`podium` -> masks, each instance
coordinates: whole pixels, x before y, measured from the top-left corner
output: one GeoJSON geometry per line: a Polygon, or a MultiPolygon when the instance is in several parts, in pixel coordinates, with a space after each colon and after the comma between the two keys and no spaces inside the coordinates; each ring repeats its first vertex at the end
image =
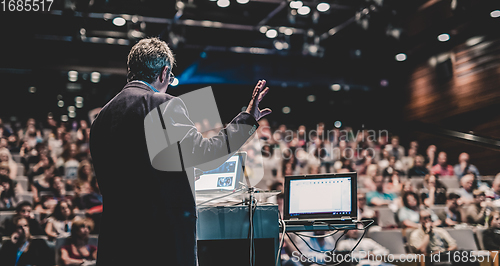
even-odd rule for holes
{"type": "MultiPolygon", "coordinates": [[[[215,265],[222,266],[229,265],[233,266],[236,265],[243,266],[250,265],[250,233],[249,206],[211,206],[198,208],[197,232],[198,242],[198,256],[199,266],[206,266],[215,265]]],[[[255,253],[254,257],[255,265],[264,266],[274,266],[279,246],[279,214],[277,205],[256,206],[253,216],[254,247],[255,253]]]]}

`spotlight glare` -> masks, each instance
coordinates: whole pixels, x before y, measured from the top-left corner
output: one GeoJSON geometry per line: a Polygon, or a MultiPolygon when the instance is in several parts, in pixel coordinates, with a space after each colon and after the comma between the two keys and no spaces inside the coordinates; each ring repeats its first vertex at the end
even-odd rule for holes
{"type": "Polygon", "coordinates": [[[334,125],[336,128],[340,128],[342,125],[341,121],[336,121],[335,120],[334,125]]]}
{"type": "Polygon", "coordinates": [[[290,8],[295,9],[297,9],[303,6],[303,5],[302,1],[291,1],[290,4],[290,8]]]}
{"type": "Polygon", "coordinates": [[[224,8],[229,6],[230,5],[230,1],[228,0],[218,0],[217,3],[218,6],[224,8]]]}
{"type": "Polygon", "coordinates": [[[175,77],[173,81],[170,85],[173,86],[177,86],[179,84],[179,80],[175,77]]]}
{"type": "Polygon", "coordinates": [[[407,58],[406,54],[402,53],[400,53],[396,55],[395,58],[396,60],[402,62],[400,61],[405,61],[407,58]]]}
{"type": "Polygon", "coordinates": [[[331,85],[331,90],[335,91],[339,91],[341,88],[342,87],[338,84],[335,84],[331,85]]]}
{"type": "Polygon", "coordinates": [[[274,38],[277,37],[278,33],[275,29],[269,29],[266,33],[266,37],[270,38],[274,38]]]}
{"type": "Polygon", "coordinates": [[[444,42],[448,41],[450,38],[449,34],[448,34],[445,33],[441,34],[437,37],[439,41],[444,42]]]}
{"type": "Polygon", "coordinates": [[[310,8],[307,6],[303,6],[301,7],[297,10],[298,14],[302,15],[306,15],[310,13],[310,8]]]}
{"type": "Polygon", "coordinates": [[[113,24],[116,26],[124,26],[126,24],[126,20],[124,18],[120,17],[115,17],[113,20],[113,24]]]}
{"type": "Polygon", "coordinates": [[[495,10],[491,12],[490,15],[492,18],[496,18],[500,17],[500,10],[495,10]]]}
{"type": "Polygon", "coordinates": [[[321,2],[323,3],[319,3],[317,6],[317,10],[321,12],[325,12],[329,10],[330,9],[330,5],[327,3],[321,2]]]}

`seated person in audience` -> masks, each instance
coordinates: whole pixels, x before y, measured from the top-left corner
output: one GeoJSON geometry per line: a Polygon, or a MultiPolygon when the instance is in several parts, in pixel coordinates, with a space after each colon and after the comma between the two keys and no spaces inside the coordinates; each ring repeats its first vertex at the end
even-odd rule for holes
{"type": "Polygon", "coordinates": [[[57,203],[61,200],[70,199],[68,200],[73,200],[74,197],[66,194],[65,185],[60,176],[55,176],[49,179],[50,189],[51,187],[51,193],[47,195],[42,197],[40,203],[35,208],[38,212],[42,214],[43,218],[42,219],[51,214],[53,210],[57,203]]]}
{"type": "Polygon", "coordinates": [[[423,202],[426,207],[431,207],[436,204],[446,204],[446,193],[447,189],[439,180],[437,175],[429,174],[424,177],[423,188],[420,194],[423,202]]]}
{"type": "MultiPolygon", "coordinates": [[[[399,209],[397,213],[399,222],[400,222],[403,228],[419,228],[420,216],[420,205],[419,198],[416,193],[412,192],[407,192],[402,196],[403,204],[404,206],[399,209]]],[[[427,210],[432,216],[432,220],[433,226],[438,226],[442,223],[437,216],[431,210],[427,210]]]]}
{"type": "Polygon", "coordinates": [[[437,164],[432,167],[430,172],[432,173],[430,174],[437,174],[443,177],[449,176],[453,176],[454,175],[454,171],[452,166],[447,163],[447,153],[443,151],[441,151],[438,155],[437,164]]]}
{"type": "MultiPolygon", "coordinates": [[[[16,216],[21,216],[26,218],[28,222],[30,229],[30,233],[33,235],[45,235],[44,231],[41,226],[39,222],[35,217],[32,207],[31,203],[27,201],[21,201],[16,207],[16,213],[13,218],[16,216]]],[[[11,235],[15,231],[15,227],[13,223],[13,219],[8,218],[4,221],[5,235],[11,235]]]]}
{"type": "Polygon", "coordinates": [[[0,209],[14,209],[16,206],[18,200],[17,199],[12,179],[10,179],[10,177],[6,175],[0,175],[0,209]]]}
{"type": "Polygon", "coordinates": [[[374,177],[373,181],[375,185],[376,189],[375,191],[370,191],[366,193],[367,201],[368,205],[371,206],[386,206],[392,203],[397,198],[397,194],[387,191],[387,190],[384,185],[384,180],[383,176],[379,175],[378,175],[374,177]]]}
{"type": "Polygon", "coordinates": [[[62,200],[57,203],[54,209],[53,213],[48,217],[45,229],[47,236],[49,236],[49,240],[53,240],[58,237],[66,237],[70,236],[71,229],[72,225],[72,222],[75,217],[72,204],[69,200],[62,200]]]}
{"type": "Polygon", "coordinates": [[[450,193],[447,197],[446,203],[446,207],[444,209],[437,213],[438,217],[442,221],[442,225],[446,227],[451,227],[462,223],[462,219],[460,207],[458,203],[459,195],[455,193],[450,193]]]}
{"type": "Polygon", "coordinates": [[[479,172],[476,166],[473,165],[469,163],[469,154],[465,152],[464,152],[459,155],[458,163],[454,167],[454,174],[459,178],[460,178],[467,174],[471,173],[475,175],[476,176],[480,176],[479,172]]]}
{"type": "Polygon", "coordinates": [[[425,160],[423,156],[422,155],[418,155],[415,157],[414,166],[408,170],[408,178],[424,176],[426,176],[429,172],[428,168],[425,165],[425,160]]]}
{"type": "Polygon", "coordinates": [[[50,166],[54,165],[54,161],[53,161],[52,157],[49,156],[48,153],[42,153],[37,156],[38,157],[37,161],[32,167],[28,168],[27,175],[30,181],[33,181],[34,177],[41,175],[45,172],[46,168],[50,167],[50,166]]]}
{"type": "Polygon", "coordinates": [[[477,190],[477,182],[475,182],[475,176],[472,174],[467,174],[460,179],[461,188],[458,192],[461,198],[459,199],[461,200],[463,204],[469,204],[473,202],[474,198],[472,193],[476,188],[477,190]]]}
{"type": "Polygon", "coordinates": [[[389,159],[389,164],[382,172],[382,176],[387,177],[393,176],[392,175],[396,172],[401,175],[404,174],[404,173],[401,166],[397,166],[396,163],[396,157],[394,156],[390,156],[389,159]]]}
{"type": "MultiPolygon", "coordinates": [[[[13,180],[17,177],[18,173],[18,168],[17,164],[12,158],[12,156],[10,152],[7,148],[3,147],[1,148],[0,149],[0,163],[6,163],[8,164],[10,169],[9,174],[9,178],[13,180]]],[[[20,175],[24,175],[24,173],[19,173],[20,175]]]]}
{"type": "Polygon", "coordinates": [[[483,244],[485,249],[488,250],[500,250],[500,212],[498,211],[493,211],[488,218],[488,229],[482,232],[483,236],[483,244]]]}
{"type": "Polygon", "coordinates": [[[81,187],[81,190],[78,196],[74,200],[76,208],[80,210],[88,210],[97,206],[102,205],[102,196],[100,192],[97,180],[94,176],[90,182],[81,187]]]}
{"type": "Polygon", "coordinates": [[[38,164],[42,164],[39,169],[43,169],[43,173],[32,178],[31,190],[33,195],[35,205],[36,204],[40,203],[41,197],[42,192],[51,192],[50,183],[50,179],[54,177],[55,168],[55,164],[46,156],[42,156],[38,164]]]}
{"type": "Polygon", "coordinates": [[[10,240],[4,242],[0,249],[0,261],[3,266],[22,266],[35,265],[39,266],[48,265],[52,266],[54,263],[55,254],[49,247],[43,239],[33,239],[30,230],[28,220],[23,216],[16,216],[13,221],[16,230],[12,234],[10,240]]]}
{"type": "Polygon", "coordinates": [[[64,265],[94,265],[97,258],[97,247],[93,245],[88,245],[90,231],[92,231],[94,226],[94,222],[89,218],[74,221],[71,231],[71,235],[69,239],[69,244],[62,246],[60,250],[61,254],[61,259],[64,265]]]}
{"type": "Polygon", "coordinates": [[[391,143],[386,145],[385,148],[389,153],[390,156],[392,156],[396,157],[396,160],[401,160],[401,159],[405,154],[405,150],[403,146],[399,145],[399,137],[397,136],[392,136],[390,141],[391,143]]]}
{"type": "Polygon", "coordinates": [[[428,255],[431,253],[451,251],[457,249],[457,246],[456,242],[445,229],[440,228],[434,226],[432,221],[431,214],[428,210],[420,210],[420,226],[410,234],[409,244],[412,250],[416,253],[428,255]]]}
{"type": "Polygon", "coordinates": [[[486,191],[486,196],[494,200],[495,206],[500,206],[500,201],[498,201],[500,198],[500,173],[498,173],[495,177],[493,181],[490,189],[486,191]]]}
{"type": "Polygon", "coordinates": [[[493,209],[491,201],[487,201],[485,195],[484,191],[477,189],[473,193],[474,201],[470,204],[465,206],[464,210],[464,214],[465,220],[468,224],[475,225],[485,225],[485,220],[487,216],[493,209]]]}
{"type": "Polygon", "coordinates": [[[358,218],[359,220],[366,219],[372,219],[376,220],[376,215],[375,211],[368,206],[366,204],[366,194],[364,193],[359,192],[357,193],[358,207],[358,218]]]}
{"type": "MultiPolygon", "coordinates": [[[[359,243],[357,247],[352,251],[352,257],[363,259],[367,257],[368,254],[379,255],[385,255],[389,254],[389,250],[378,243],[372,239],[367,237],[363,237],[363,239],[359,243]],[[361,257],[364,253],[365,257],[361,257]]],[[[336,251],[341,252],[350,252],[354,247],[358,243],[360,235],[358,230],[348,230],[344,237],[341,239],[339,241],[336,248],[336,251]]]]}

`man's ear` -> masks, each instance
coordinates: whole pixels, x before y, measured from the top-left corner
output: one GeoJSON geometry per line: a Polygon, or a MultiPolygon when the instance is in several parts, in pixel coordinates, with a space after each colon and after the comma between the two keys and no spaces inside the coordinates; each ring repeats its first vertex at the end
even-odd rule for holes
{"type": "Polygon", "coordinates": [[[167,75],[169,72],[169,67],[167,66],[165,66],[162,71],[160,77],[160,82],[162,83],[167,79],[167,75]]]}

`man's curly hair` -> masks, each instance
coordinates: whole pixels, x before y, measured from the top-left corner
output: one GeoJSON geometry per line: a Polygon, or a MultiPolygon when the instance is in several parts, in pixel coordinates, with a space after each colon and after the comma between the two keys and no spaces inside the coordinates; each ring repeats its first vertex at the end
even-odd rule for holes
{"type": "Polygon", "coordinates": [[[166,43],[158,38],[154,37],[152,38],[146,38],[141,40],[133,46],[128,56],[127,65],[128,70],[127,77],[127,81],[129,82],[133,80],[141,80],[150,83],[155,81],[161,73],[163,68],[167,66],[171,69],[175,63],[175,59],[173,53],[166,43]]]}

